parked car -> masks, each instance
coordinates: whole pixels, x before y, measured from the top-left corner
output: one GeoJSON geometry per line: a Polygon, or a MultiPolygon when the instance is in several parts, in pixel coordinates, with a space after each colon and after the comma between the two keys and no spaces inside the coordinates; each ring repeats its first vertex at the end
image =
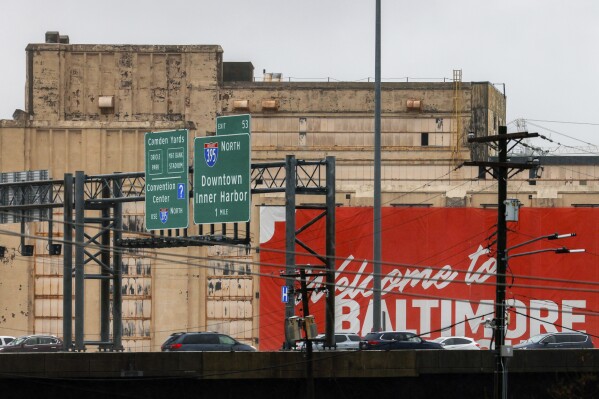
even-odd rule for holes
{"type": "Polygon", "coordinates": [[[0,336],[0,346],[6,345],[15,339],[15,337],[11,336],[0,336]]]}
{"type": "Polygon", "coordinates": [[[161,346],[161,350],[165,352],[174,351],[256,351],[256,347],[241,343],[229,336],[218,332],[179,332],[171,335],[161,346]]]}
{"type": "Polygon", "coordinates": [[[49,335],[27,335],[16,338],[4,346],[0,347],[0,353],[19,352],[55,352],[63,350],[63,342],[55,336],[49,335]]]}
{"type": "Polygon", "coordinates": [[[591,337],[585,333],[571,331],[573,332],[555,332],[536,335],[521,343],[513,346],[514,349],[564,349],[587,348],[593,348],[594,346],[591,337]]]}
{"type": "Polygon", "coordinates": [[[414,333],[406,331],[384,331],[382,332],[376,332],[368,333],[361,342],[359,347],[363,350],[385,350],[408,349],[443,349],[444,347],[440,343],[424,340],[414,333]]]}
{"type": "MultiPolygon", "coordinates": [[[[315,337],[312,341],[313,344],[312,347],[314,351],[335,350],[359,350],[360,348],[361,337],[357,334],[353,333],[334,333],[335,341],[335,345],[333,348],[329,348],[325,347],[326,334],[320,334],[315,337]]],[[[297,341],[296,348],[297,350],[304,351],[305,349],[305,340],[297,341]]]]}
{"type": "Polygon", "coordinates": [[[460,336],[448,336],[446,337],[440,337],[433,340],[433,342],[436,342],[442,345],[444,349],[453,350],[480,350],[481,348],[479,344],[473,338],[460,336]]]}

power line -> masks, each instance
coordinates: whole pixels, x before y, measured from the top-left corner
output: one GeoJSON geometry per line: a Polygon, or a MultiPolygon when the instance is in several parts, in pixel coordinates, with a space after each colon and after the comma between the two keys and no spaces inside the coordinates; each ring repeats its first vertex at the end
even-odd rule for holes
{"type": "Polygon", "coordinates": [[[583,122],[562,121],[553,120],[533,119],[527,119],[529,118],[523,120],[527,121],[540,122],[554,123],[567,124],[578,125],[582,125],[599,126],[599,123],[583,122]]]}
{"type": "MultiPolygon", "coordinates": [[[[151,259],[167,261],[172,263],[195,267],[216,269],[226,271],[225,266],[219,266],[204,264],[189,264],[188,261],[195,260],[208,261],[224,263],[228,262],[250,266],[284,268],[285,264],[258,262],[247,260],[235,259],[235,262],[228,259],[223,260],[208,256],[194,256],[186,254],[165,254],[155,250],[149,250],[147,248],[145,252],[155,255],[151,259]]],[[[382,266],[405,268],[410,272],[409,268],[414,268],[418,271],[411,271],[411,273],[405,273],[403,277],[410,281],[417,281],[440,282],[445,281],[441,278],[428,277],[418,276],[423,273],[419,269],[430,270],[430,274],[447,270],[443,267],[392,262],[382,262],[382,266]]],[[[531,279],[540,281],[599,286],[599,282],[580,280],[574,280],[556,279],[537,276],[514,275],[514,277],[525,279],[531,279]]],[[[40,240],[49,240],[49,238],[24,234],[0,229],[0,234],[2,234],[40,240]]],[[[271,274],[256,272],[249,272],[250,275],[265,277],[285,279],[282,277],[271,274]]],[[[283,255],[288,252],[284,250],[278,250],[261,247],[260,252],[270,252],[283,255]]],[[[85,247],[99,249],[97,250],[107,249],[98,244],[84,244],[85,247]]],[[[123,254],[127,254],[129,248],[123,247],[117,247],[115,248],[123,254]]],[[[355,272],[344,270],[344,274],[362,276],[363,273],[355,272]]],[[[469,271],[470,275],[487,275],[488,272],[469,271]]],[[[337,261],[346,261],[348,258],[340,256],[333,258],[337,261]]],[[[459,274],[467,272],[464,270],[452,269],[452,271],[459,274]]],[[[483,282],[476,284],[483,285],[495,285],[495,283],[489,283],[483,282]]],[[[295,252],[296,255],[309,255],[309,254],[301,252],[295,252]]],[[[372,260],[359,258],[362,261],[372,263],[372,260]]],[[[560,290],[568,291],[570,288],[559,287],[560,290]]],[[[52,241],[67,243],[65,240],[54,240],[52,241]]],[[[465,281],[458,281],[452,280],[455,282],[469,284],[465,281]]],[[[542,285],[537,287],[544,290],[546,285],[542,285]]],[[[534,288],[538,286],[525,286],[528,288],[534,288]]],[[[75,242],[71,242],[72,245],[80,245],[75,242]]],[[[572,289],[572,291],[579,291],[579,289],[572,289]]],[[[349,286],[346,288],[354,288],[349,286]]]]}

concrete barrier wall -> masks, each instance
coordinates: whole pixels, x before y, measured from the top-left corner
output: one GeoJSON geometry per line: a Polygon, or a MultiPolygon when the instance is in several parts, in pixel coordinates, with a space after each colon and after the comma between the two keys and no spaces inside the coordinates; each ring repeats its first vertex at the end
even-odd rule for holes
{"type": "MultiPolygon", "coordinates": [[[[381,398],[407,397],[413,399],[494,398],[494,352],[486,351],[404,351],[374,352],[314,353],[312,365],[313,378],[309,379],[307,354],[287,352],[230,353],[102,353],[0,354],[0,389],[3,398],[52,397],[86,399],[114,397],[156,398],[176,397],[180,398],[217,397],[221,399],[256,398],[315,399],[376,397],[381,398]]],[[[594,398],[599,381],[599,350],[555,351],[519,351],[507,362],[508,376],[507,390],[509,398],[526,399],[551,398],[555,399],[594,398]]]]}
{"type": "MultiPolygon", "coordinates": [[[[98,353],[70,353],[0,354],[0,379],[28,377],[71,378],[169,377],[190,377],[206,379],[286,379],[307,378],[308,362],[307,353],[293,352],[265,352],[247,353],[243,352],[119,353],[102,352],[98,353]]],[[[494,352],[488,351],[359,351],[355,352],[313,352],[312,371],[315,378],[381,378],[414,377],[435,374],[493,374],[495,366],[494,352]]],[[[513,358],[508,358],[509,373],[599,373],[599,350],[544,351],[516,351],[513,358]]]]}

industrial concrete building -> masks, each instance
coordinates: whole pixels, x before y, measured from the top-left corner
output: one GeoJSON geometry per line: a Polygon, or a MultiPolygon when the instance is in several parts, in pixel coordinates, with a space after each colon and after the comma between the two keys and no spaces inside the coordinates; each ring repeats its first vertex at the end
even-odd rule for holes
{"type": "MultiPolygon", "coordinates": [[[[274,73],[256,77],[251,62],[223,62],[223,49],[217,45],[70,45],[68,37],[49,32],[44,43],[27,45],[26,98],[23,110],[16,110],[13,120],[0,120],[0,171],[13,178],[10,172],[47,171],[48,178],[61,179],[64,174],[80,170],[89,175],[144,171],[144,133],[189,128],[190,138],[214,135],[216,116],[251,113],[252,162],[283,161],[288,153],[300,159],[321,159],[327,156],[336,156],[336,191],[338,204],[371,207],[373,200],[374,87],[372,82],[296,82],[274,73]]],[[[467,145],[468,134],[478,137],[496,134],[498,126],[506,124],[506,97],[490,82],[461,82],[461,71],[455,70],[451,79],[437,82],[383,82],[382,87],[382,202],[387,206],[477,207],[493,205],[497,197],[493,180],[481,178],[476,167],[459,167],[464,160],[481,160],[495,155],[480,146],[467,145]]],[[[257,345],[259,277],[235,266],[236,260],[256,260],[243,249],[216,246],[170,249],[164,253],[186,257],[188,261],[167,260],[153,251],[140,250],[124,255],[123,342],[126,350],[157,350],[170,332],[190,330],[218,330],[257,345]],[[226,258],[231,262],[231,271],[226,273],[216,264],[226,258]],[[193,257],[210,259],[198,266],[193,257]]],[[[36,246],[32,258],[19,253],[20,225],[7,214],[0,242],[7,250],[0,266],[0,331],[7,336],[36,332],[62,335],[62,259],[47,252],[48,223],[30,222],[25,224],[26,241],[36,246]]],[[[543,177],[522,173],[510,180],[509,195],[527,206],[564,207],[599,203],[596,163],[593,159],[561,160],[558,166],[550,158],[542,160],[543,177]]],[[[90,281],[86,287],[86,336],[93,340],[97,334],[98,288],[90,281]]],[[[143,202],[126,206],[125,230],[145,231],[143,202]]],[[[284,205],[284,197],[275,194],[253,199],[254,205],[284,205]]],[[[251,237],[259,236],[259,211],[252,210],[251,237]]],[[[60,238],[62,227],[54,222],[53,235],[60,238]]],[[[190,235],[198,226],[190,226],[190,235]]]]}

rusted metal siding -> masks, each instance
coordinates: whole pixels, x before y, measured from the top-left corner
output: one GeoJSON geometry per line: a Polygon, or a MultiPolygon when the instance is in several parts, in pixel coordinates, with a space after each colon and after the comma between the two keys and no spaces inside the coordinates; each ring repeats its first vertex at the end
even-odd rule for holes
{"type": "Polygon", "coordinates": [[[206,281],[206,329],[226,333],[240,340],[252,344],[256,342],[254,338],[258,336],[253,327],[253,320],[254,316],[253,309],[254,278],[252,274],[251,256],[245,254],[244,250],[226,247],[218,247],[219,254],[212,253],[208,262],[208,269],[206,281]]]}
{"type": "Polygon", "coordinates": [[[33,308],[34,312],[34,332],[40,334],[53,334],[61,337],[63,330],[63,257],[44,255],[36,255],[34,261],[34,304],[33,308]]]}
{"type": "Polygon", "coordinates": [[[144,257],[141,253],[136,256],[132,256],[128,255],[123,258],[123,270],[122,293],[123,297],[122,308],[122,336],[124,349],[127,351],[147,351],[151,350],[151,327],[152,305],[152,274],[151,259],[144,257]]]}

